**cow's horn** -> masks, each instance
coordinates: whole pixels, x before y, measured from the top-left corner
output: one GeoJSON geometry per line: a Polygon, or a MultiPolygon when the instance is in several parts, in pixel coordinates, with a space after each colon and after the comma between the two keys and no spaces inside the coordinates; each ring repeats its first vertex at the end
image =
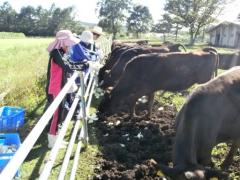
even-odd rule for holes
{"type": "Polygon", "coordinates": [[[186,53],[187,51],[184,45],[179,43],[180,44],[175,44],[179,47],[177,48],[182,47],[186,53]]]}

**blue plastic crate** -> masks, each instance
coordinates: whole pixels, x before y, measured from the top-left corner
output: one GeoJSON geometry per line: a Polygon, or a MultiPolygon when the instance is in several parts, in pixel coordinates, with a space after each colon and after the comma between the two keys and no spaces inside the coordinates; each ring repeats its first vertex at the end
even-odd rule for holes
{"type": "Polygon", "coordinates": [[[23,108],[7,106],[4,106],[0,108],[0,132],[1,132],[9,130],[16,130],[20,127],[24,125],[24,120],[25,110],[23,108]]]}
{"type": "MultiPolygon", "coordinates": [[[[0,133],[0,146],[3,145],[15,145],[17,149],[19,148],[21,144],[19,134],[17,133],[0,133]]],[[[7,164],[12,157],[14,156],[15,152],[11,152],[13,153],[0,153],[0,174],[1,172],[7,164]]],[[[18,177],[20,176],[20,171],[18,170],[15,176],[18,177]]]]}

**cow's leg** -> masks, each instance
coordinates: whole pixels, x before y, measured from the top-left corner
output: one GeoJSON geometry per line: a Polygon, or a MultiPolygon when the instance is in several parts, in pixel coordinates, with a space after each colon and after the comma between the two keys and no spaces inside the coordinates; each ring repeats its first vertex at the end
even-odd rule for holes
{"type": "Polygon", "coordinates": [[[198,163],[204,166],[207,166],[214,167],[214,165],[212,161],[211,160],[211,154],[212,148],[211,146],[207,146],[209,147],[202,148],[202,152],[199,152],[198,163]]]}
{"type": "Polygon", "coordinates": [[[237,150],[240,146],[240,140],[236,140],[238,141],[233,141],[232,145],[229,152],[224,161],[221,165],[221,168],[224,169],[228,169],[231,164],[233,161],[234,154],[236,154],[237,150]]]}
{"type": "Polygon", "coordinates": [[[146,116],[147,118],[151,119],[152,111],[152,109],[154,101],[154,93],[150,93],[149,95],[148,93],[148,112],[146,116]]]}
{"type": "Polygon", "coordinates": [[[136,103],[139,97],[140,96],[133,95],[129,97],[129,102],[130,114],[130,118],[136,118],[137,116],[135,110],[136,103]]]}

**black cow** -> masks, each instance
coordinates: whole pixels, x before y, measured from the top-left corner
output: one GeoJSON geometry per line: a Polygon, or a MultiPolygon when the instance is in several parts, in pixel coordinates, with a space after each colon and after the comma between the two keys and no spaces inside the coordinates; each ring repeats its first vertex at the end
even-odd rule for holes
{"type": "Polygon", "coordinates": [[[132,58],[137,56],[141,54],[158,53],[176,52],[180,52],[182,51],[178,48],[181,47],[182,47],[186,50],[182,44],[172,44],[168,45],[164,45],[160,47],[134,47],[129,49],[122,53],[118,60],[115,63],[110,71],[110,72],[105,74],[104,79],[100,84],[101,89],[105,89],[110,86],[114,86],[115,83],[119,78],[125,66],[132,58]]]}
{"type": "Polygon", "coordinates": [[[227,54],[219,53],[219,68],[222,69],[226,70],[230,68],[235,66],[239,66],[240,64],[240,52],[235,52],[237,53],[229,53],[227,54]]]}
{"type": "Polygon", "coordinates": [[[179,180],[176,176],[184,174],[190,177],[194,177],[198,179],[210,178],[211,174],[215,176],[221,176],[221,172],[215,171],[212,169],[206,169],[206,166],[211,166],[211,152],[214,146],[218,144],[218,143],[232,141],[234,142],[231,150],[224,163],[225,169],[231,163],[233,154],[239,146],[240,134],[240,77],[240,67],[238,66],[226,72],[205,84],[198,87],[190,96],[181,109],[176,118],[177,129],[173,153],[173,159],[174,167],[172,168],[161,167],[163,172],[179,180]]]}
{"type": "Polygon", "coordinates": [[[105,113],[107,109],[110,115],[118,106],[123,100],[127,101],[130,107],[130,114],[132,117],[135,116],[135,106],[137,99],[147,94],[149,98],[148,116],[151,117],[151,112],[154,95],[155,91],[161,90],[174,92],[186,89],[193,85],[195,83],[204,83],[210,80],[216,67],[217,58],[217,54],[211,51],[209,52],[200,51],[193,53],[167,53],[163,54],[153,53],[145,55],[140,55],[134,58],[126,65],[117,85],[114,87],[109,96],[106,94],[104,99],[100,105],[100,111],[105,113]]]}
{"type": "Polygon", "coordinates": [[[122,53],[128,49],[132,48],[132,46],[119,46],[115,48],[111,53],[109,57],[109,58],[105,64],[99,71],[98,76],[98,80],[99,82],[102,81],[105,75],[105,71],[111,69],[113,65],[114,65],[116,61],[120,56],[122,53]]]}

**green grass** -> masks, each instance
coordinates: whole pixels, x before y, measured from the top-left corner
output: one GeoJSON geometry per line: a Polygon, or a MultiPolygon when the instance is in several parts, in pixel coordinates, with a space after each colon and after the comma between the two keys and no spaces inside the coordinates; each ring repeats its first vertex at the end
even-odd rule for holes
{"type": "Polygon", "coordinates": [[[0,39],[20,39],[25,38],[25,37],[24,33],[20,33],[8,32],[0,32],[0,39]]]}
{"type": "Polygon", "coordinates": [[[0,105],[17,105],[28,109],[29,110],[34,109],[36,104],[44,98],[44,90],[43,92],[46,76],[46,72],[48,60],[48,52],[46,51],[46,47],[52,39],[46,38],[27,38],[23,39],[1,39],[0,44],[0,94],[7,93],[3,101],[0,101],[0,105]]]}

